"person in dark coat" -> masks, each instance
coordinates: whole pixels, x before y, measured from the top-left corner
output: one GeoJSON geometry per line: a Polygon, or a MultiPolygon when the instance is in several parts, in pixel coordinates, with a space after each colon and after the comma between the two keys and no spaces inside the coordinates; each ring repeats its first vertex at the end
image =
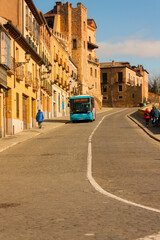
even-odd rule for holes
{"type": "Polygon", "coordinates": [[[39,128],[42,128],[42,124],[44,117],[43,112],[40,110],[38,110],[38,112],[36,116],[36,120],[38,123],[39,128]]]}
{"type": "Polygon", "coordinates": [[[153,121],[153,125],[154,127],[158,126],[159,116],[159,111],[155,106],[152,112],[153,121]]]}
{"type": "Polygon", "coordinates": [[[144,113],[144,118],[146,122],[146,126],[148,129],[150,117],[150,112],[147,107],[144,113]]]}

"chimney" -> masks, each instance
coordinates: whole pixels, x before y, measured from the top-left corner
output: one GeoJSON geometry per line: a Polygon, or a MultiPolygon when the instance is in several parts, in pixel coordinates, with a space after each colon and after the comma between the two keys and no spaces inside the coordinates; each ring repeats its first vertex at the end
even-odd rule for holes
{"type": "Polygon", "coordinates": [[[63,5],[61,1],[57,1],[56,4],[57,14],[59,12],[62,5],[63,5]]]}
{"type": "Polygon", "coordinates": [[[139,68],[140,69],[140,73],[143,77],[143,66],[141,64],[139,68]]]}
{"type": "Polygon", "coordinates": [[[116,61],[112,60],[112,66],[115,66],[115,62],[116,61]]]}

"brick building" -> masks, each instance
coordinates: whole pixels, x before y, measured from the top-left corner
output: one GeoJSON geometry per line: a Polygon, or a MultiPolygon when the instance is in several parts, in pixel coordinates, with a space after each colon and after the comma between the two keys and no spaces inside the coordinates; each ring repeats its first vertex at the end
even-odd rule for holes
{"type": "Polygon", "coordinates": [[[55,35],[62,36],[62,40],[66,46],[70,56],[75,64],[78,68],[78,73],[79,89],[81,94],[90,94],[96,98],[98,107],[101,107],[101,101],[100,76],[100,71],[98,59],[96,59],[96,48],[99,47],[95,44],[96,38],[96,30],[97,28],[94,19],[87,19],[87,10],[82,3],[78,3],[76,8],[73,8],[73,5],[68,3],[63,4],[62,2],[58,1],[52,10],[51,10],[44,15],[50,28],[52,28],[55,35]]]}
{"type": "Polygon", "coordinates": [[[114,61],[110,62],[102,63],[100,64],[101,74],[101,85],[103,97],[103,106],[114,107],[132,107],[137,106],[141,103],[146,102],[148,99],[148,72],[141,66],[135,67],[137,66],[131,66],[129,62],[117,62],[114,61]]]}

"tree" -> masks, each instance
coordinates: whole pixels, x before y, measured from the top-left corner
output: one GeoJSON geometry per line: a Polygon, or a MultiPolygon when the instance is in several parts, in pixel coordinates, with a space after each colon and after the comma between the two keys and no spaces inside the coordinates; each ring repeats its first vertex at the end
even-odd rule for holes
{"type": "Polygon", "coordinates": [[[154,94],[159,94],[160,92],[160,75],[157,75],[153,76],[149,78],[149,84],[148,82],[149,86],[149,92],[156,93],[154,94]]]}

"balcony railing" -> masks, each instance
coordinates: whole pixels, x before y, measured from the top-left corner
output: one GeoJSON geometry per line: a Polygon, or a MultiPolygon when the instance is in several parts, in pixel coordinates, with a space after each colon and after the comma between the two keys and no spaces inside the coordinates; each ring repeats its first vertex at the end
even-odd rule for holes
{"type": "Polygon", "coordinates": [[[16,79],[20,81],[23,81],[25,76],[24,73],[24,66],[19,66],[21,67],[17,67],[16,70],[16,79]]]}
{"type": "Polygon", "coordinates": [[[43,88],[51,97],[52,93],[52,86],[47,80],[43,80],[42,82],[41,80],[41,88],[43,88]]]}
{"type": "Polygon", "coordinates": [[[14,75],[15,69],[15,57],[14,59],[11,55],[11,69],[7,70],[7,71],[10,75],[14,75]]]}
{"type": "Polygon", "coordinates": [[[62,58],[60,58],[58,63],[60,67],[61,65],[62,67],[62,58]]]}
{"type": "Polygon", "coordinates": [[[68,37],[58,32],[55,32],[55,36],[60,39],[64,41],[68,41],[68,37]]]}
{"type": "Polygon", "coordinates": [[[69,70],[69,66],[66,66],[66,71],[68,74],[69,70]]]}
{"type": "Polygon", "coordinates": [[[58,61],[59,57],[58,59],[58,54],[55,54],[54,59],[55,62],[59,62],[58,61]]]}
{"type": "Polygon", "coordinates": [[[33,89],[34,91],[38,91],[39,87],[39,82],[38,78],[35,78],[34,82],[33,80],[33,89]]]}
{"type": "Polygon", "coordinates": [[[27,86],[31,86],[32,84],[32,73],[28,71],[28,72],[25,77],[25,85],[27,86]]]}
{"type": "Polygon", "coordinates": [[[95,58],[90,55],[88,55],[88,61],[94,64],[99,65],[99,59],[95,58]]]}
{"type": "Polygon", "coordinates": [[[63,62],[62,66],[63,70],[66,69],[66,62],[63,62]]]}

